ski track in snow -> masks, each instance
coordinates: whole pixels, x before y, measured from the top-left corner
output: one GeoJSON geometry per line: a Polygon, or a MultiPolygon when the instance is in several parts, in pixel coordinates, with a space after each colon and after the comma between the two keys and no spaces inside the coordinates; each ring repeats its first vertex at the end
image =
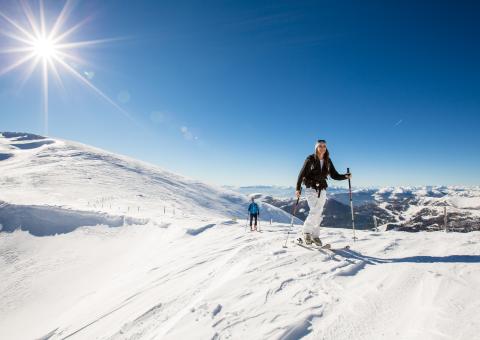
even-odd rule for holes
{"type": "MultiPolygon", "coordinates": [[[[357,231],[358,241],[351,243],[351,230],[323,228],[321,238],[335,250],[305,249],[288,241],[286,250],[283,246],[289,226],[289,215],[267,204],[261,207],[264,220],[274,219],[273,225],[261,220],[262,233],[250,232],[241,216],[245,217],[247,198],[161,170],[153,166],[76,143],[30,135],[13,134],[0,138],[0,164],[3,175],[0,179],[0,223],[5,224],[0,233],[0,339],[11,339],[333,339],[337,340],[406,339],[476,339],[480,331],[480,233],[414,233],[357,231]],[[349,243],[352,249],[341,249],[349,243]]],[[[463,201],[458,203],[471,206],[476,202],[463,201]]]]}
{"type": "MultiPolygon", "coordinates": [[[[25,334],[25,338],[37,338],[48,335],[50,339],[176,339],[194,336],[200,339],[296,339],[300,338],[329,339],[473,339],[480,326],[473,316],[480,309],[479,276],[478,234],[420,233],[416,234],[388,232],[381,236],[372,237],[369,232],[360,232],[360,239],[348,250],[327,251],[307,250],[289,243],[287,249],[282,249],[285,224],[268,226],[263,234],[244,231],[243,220],[236,224],[218,225],[194,236],[186,234],[192,223],[166,229],[148,225],[110,229],[104,227],[80,228],[69,234],[37,238],[22,231],[2,234],[0,240],[2,275],[10,283],[2,282],[1,329],[7,330],[6,335],[25,334]],[[30,333],[14,323],[38,320],[30,333]],[[85,249],[93,249],[101,244],[104,248],[99,262],[96,254],[85,254],[85,249]],[[44,317],[33,312],[49,303],[51,307],[44,317]],[[58,289],[65,294],[65,301],[55,301],[58,289]],[[88,276],[90,285],[78,283],[80,276],[88,276]],[[63,290],[56,285],[48,286],[52,281],[62,283],[63,290]],[[392,236],[399,246],[391,249],[392,236]],[[41,243],[42,251],[30,246],[41,243]],[[128,256],[123,253],[126,246],[130,248],[128,256]],[[59,258],[51,256],[55,249],[59,258]],[[92,263],[97,263],[100,268],[94,269],[92,263]],[[75,246],[73,240],[82,243],[75,246]],[[20,243],[25,246],[15,248],[20,243]]],[[[333,247],[349,243],[350,230],[326,230],[333,247]]]]}

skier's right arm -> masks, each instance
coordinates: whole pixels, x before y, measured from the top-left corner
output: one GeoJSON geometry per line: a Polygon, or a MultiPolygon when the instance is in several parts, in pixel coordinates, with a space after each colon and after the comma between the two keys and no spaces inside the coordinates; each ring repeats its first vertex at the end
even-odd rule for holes
{"type": "MultiPolygon", "coordinates": [[[[297,179],[296,188],[296,192],[300,192],[301,194],[301,186],[304,178],[306,174],[306,170],[308,166],[309,160],[308,158],[307,158],[304,163],[302,169],[301,169],[297,179]]],[[[298,197],[298,194],[297,195],[298,197]]]]}

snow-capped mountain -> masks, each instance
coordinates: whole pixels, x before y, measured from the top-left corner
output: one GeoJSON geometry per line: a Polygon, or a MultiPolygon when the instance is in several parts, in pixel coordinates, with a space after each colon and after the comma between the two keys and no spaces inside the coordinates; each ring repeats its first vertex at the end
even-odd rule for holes
{"type": "MultiPolygon", "coordinates": [[[[295,187],[291,186],[282,186],[260,185],[256,185],[252,186],[224,186],[225,188],[241,193],[245,195],[254,195],[258,194],[264,196],[269,196],[274,197],[277,199],[287,199],[292,197],[295,193],[295,187]]],[[[336,193],[345,193],[348,189],[339,186],[331,185],[328,190],[329,194],[336,193]]],[[[297,180],[294,177],[293,180],[297,180]]]]}
{"type": "MultiPolygon", "coordinates": [[[[352,195],[355,213],[355,219],[356,227],[360,229],[369,229],[374,227],[374,215],[377,220],[377,225],[381,228],[409,231],[430,230],[443,230],[445,226],[445,211],[447,215],[447,226],[448,230],[466,232],[480,229],[480,187],[442,186],[425,186],[418,187],[355,188],[352,195]]],[[[351,226],[351,215],[348,190],[338,187],[328,188],[327,201],[324,212],[325,216],[322,225],[326,227],[338,227],[347,228],[351,226]]],[[[262,201],[280,208],[287,212],[291,212],[296,200],[292,198],[293,188],[289,188],[284,193],[290,192],[289,196],[282,195],[280,188],[264,187],[244,187],[240,191],[246,194],[250,193],[262,201]],[[273,193],[280,193],[277,197],[273,193]]],[[[296,216],[303,221],[308,214],[309,209],[305,200],[301,200],[296,216]]]]}
{"type": "MultiPolygon", "coordinates": [[[[353,243],[351,229],[323,228],[321,238],[332,245],[333,251],[303,248],[290,242],[299,230],[299,224],[290,227],[288,213],[265,203],[261,204],[260,233],[249,231],[243,218],[248,201],[245,196],[177,175],[142,162],[69,141],[25,134],[3,133],[0,139],[0,266],[0,339],[300,339],[449,339],[472,340],[480,333],[480,292],[479,288],[480,233],[412,233],[357,231],[358,240],[353,243]]],[[[473,202],[459,200],[456,205],[470,207],[473,202]]]]}

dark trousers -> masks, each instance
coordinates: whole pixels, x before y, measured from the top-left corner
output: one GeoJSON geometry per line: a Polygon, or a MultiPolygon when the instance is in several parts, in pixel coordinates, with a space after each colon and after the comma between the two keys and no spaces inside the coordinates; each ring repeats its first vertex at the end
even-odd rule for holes
{"type": "Polygon", "coordinates": [[[252,227],[252,220],[255,219],[254,225],[256,228],[257,224],[257,220],[258,214],[250,214],[250,227],[252,227]]]}

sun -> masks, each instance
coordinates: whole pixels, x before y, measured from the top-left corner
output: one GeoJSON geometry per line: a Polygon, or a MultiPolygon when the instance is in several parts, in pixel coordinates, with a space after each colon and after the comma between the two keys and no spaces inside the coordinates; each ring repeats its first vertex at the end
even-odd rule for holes
{"type": "Polygon", "coordinates": [[[14,44],[10,47],[0,49],[0,54],[15,54],[14,62],[0,70],[0,76],[26,65],[23,80],[27,80],[37,67],[42,68],[42,82],[41,86],[43,97],[44,133],[48,136],[48,112],[49,90],[49,78],[54,77],[62,88],[62,73],[72,76],[87,88],[112,105],[128,118],[133,120],[129,113],[122,108],[93,84],[91,80],[86,77],[87,71],[80,69],[80,65],[87,63],[75,53],[80,49],[107,42],[120,40],[122,38],[88,40],[82,41],[70,41],[69,38],[83,26],[90,18],[85,19],[67,28],[64,27],[73,9],[73,1],[67,0],[52,25],[48,24],[44,8],[43,0],[37,0],[38,15],[35,15],[33,10],[26,1],[20,1],[26,24],[20,24],[22,17],[17,20],[13,19],[0,10],[0,33],[10,39],[14,44]]]}
{"type": "Polygon", "coordinates": [[[40,37],[33,41],[33,51],[37,57],[39,57],[43,59],[51,60],[53,58],[58,58],[58,54],[57,52],[58,46],[54,43],[53,39],[46,38],[44,37],[40,37]]]}

